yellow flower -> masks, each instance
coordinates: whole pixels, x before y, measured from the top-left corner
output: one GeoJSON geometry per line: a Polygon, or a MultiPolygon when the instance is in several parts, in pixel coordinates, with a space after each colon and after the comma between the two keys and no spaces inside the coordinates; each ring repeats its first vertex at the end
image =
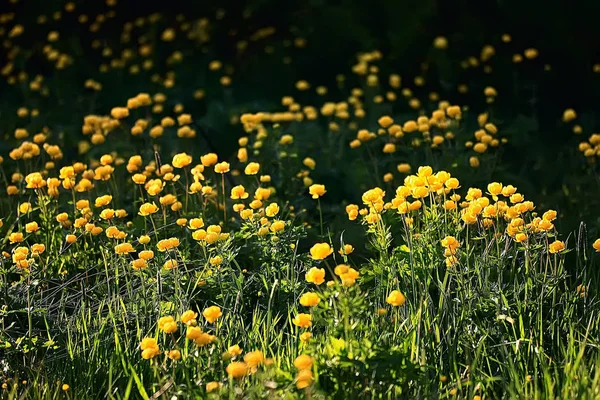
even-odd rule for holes
{"type": "Polygon", "coordinates": [[[251,352],[247,353],[244,357],[244,362],[246,363],[247,367],[251,368],[256,367],[264,362],[265,359],[263,353],[259,350],[258,350],[251,352]]]}
{"type": "Polygon", "coordinates": [[[300,340],[304,343],[305,343],[310,340],[311,337],[312,339],[312,333],[310,332],[305,332],[300,335],[300,340]]]}
{"type": "Polygon", "coordinates": [[[159,251],[163,252],[171,249],[178,246],[179,244],[179,239],[177,238],[168,238],[170,239],[165,239],[161,240],[157,243],[157,247],[159,251]]]}
{"type": "Polygon", "coordinates": [[[266,207],[265,212],[265,214],[269,217],[273,217],[279,213],[280,209],[277,203],[271,203],[270,205],[266,207]]]}
{"type": "Polygon", "coordinates": [[[67,391],[71,388],[70,387],[69,385],[65,383],[65,385],[64,383],[61,387],[61,388],[63,391],[67,391]]]}
{"type": "Polygon", "coordinates": [[[148,216],[157,212],[160,209],[153,203],[145,203],[140,206],[140,208],[138,214],[141,216],[148,216]]]}
{"type": "Polygon", "coordinates": [[[294,361],[294,366],[299,370],[303,370],[310,369],[312,368],[312,364],[313,362],[312,357],[303,354],[303,355],[298,356],[294,361]]]}
{"type": "Polygon", "coordinates": [[[209,381],[206,385],[206,392],[209,393],[210,393],[218,389],[221,385],[221,383],[214,381],[210,382],[209,381]]]}
{"type": "Polygon", "coordinates": [[[136,270],[139,270],[147,267],[147,262],[145,259],[141,258],[137,259],[136,259],[131,262],[132,268],[136,270]]]}
{"type": "Polygon", "coordinates": [[[215,172],[218,173],[222,174],[226,173],[230,171],[230,164],[224,161],[223,162],[216,164],[214,168],[215,172]]]}
{"type": "Polygon", "coordinates": [[[26,187],[30,189],[36,189],[41,188],[46,186],[46,182],[42,176],[40,172],[33,172],[35,173],[28,174],[26,178],[25,178],[27,185],[26,187]]]}
{"type": "Polygon", "coordinates": [[[204,227],[204,222],[202,218],[192,218],[191,220],[190,218],[188,225],[190,229],[195,230],[199,229],[203,227],[204,227]]]}
{"type": "Polygon", "coordinates": [[[255,196],[254,196],[256,200],[260,200],[260,201],[264,200],[268,200],[268,199],[271,195],[271,190],[267,188],[264,188],[258,187],[255,192],[255,196]]]}
{"type": "Polygon", "coordinates": [[[386,300],[387,303],[395,307],[404,305],[404,304],[406,300],[405,296],[399,291],[397,290],[393,290],[389,295],[386,300]]]}
{"type": "Polygon", "coordinates": [[[304,389],[308,387],[311,383],[313,379],[312,371],[308,369],[304,369],[299,372],[296,378],[296,387],[299,389],[304,389]]]}
{"type": "Polygon", "coordinates": [[[600,252],[600,238],[598,239],[596,239],[593,244],[593,248],[597,251],[595,252],[600,252]]]}
{"type": "Polygon", "coordinates": [[[496,199],[498,195],[500,195],[502,192],[503,187],[502,183],[494,182],[489,184],[488,183],[487,189],[489,194],[490,194],[496,199]]]}
{"type": "Polygon", "coordinates": [[[354,252],[354,248],[353,246],[349,244],[345,244],[342,249],[339,250],[339,254],[342,255],[346,255],[346,256],[354,252]]]}
{"type": "Polygon", "coordinates": [[[260,168],[260,164],[255,162],[250,162],[245,168],[244,173],[247,175],[253,175],[257,174],[260,168]]]}
{"type": "Polygon", "coordinates": [[[336,275],[341,276],[349,271],[349,266],[344,264],[340,264],[335,267],[334,272],[336,275]]]}
{"type": "Polygon", "coordinates": [[[37,231],[39,228],[38,223],[34,221],[30,222],[25,225],[26,231],[27,233],[31,233],[37,231]]]}
{"type": "Polygon", "coordinates": [[[201,162],[203,166],[208,167],[215,165],[218,161],[218,156],[214,153],[209,153],[201,157],[201,162]]]}
{"type": "Polygon", "coordinates": [[[210,323],[214,323],[222,314],[221,309],[217,306],[211,306],[207,308],[202,313],[205,319],[210,323]]]}
{"type": "Polygon", "coordinates": [[[446,236],[445,238],[441,240],[441,242],[442,246],[448,249],[453,253],[460,245],[460,244],[456,238],[452,236],[446,236]]]}
{"type": "Polygon", "coordinates": [[[306,276],[306,280],[307,282],[317,284],[315,285],[320,285],[324,282],[325,272],[323,268],[319,268],[313,267],[307,272],[306,276]]]}
{"type": "Polygon", "coordinates": [[[181,316],[181,322],[187,325],[194,325],[196,321],[198,314],[192,310],[186,310],[181,316]]]}
{"type": "Polygon", "coordinates": [[[565,249],[565,243],[562,241],[557,240],[555,241],[549,245],[549,252],[553,254],[557,253],[565,249]]]}
{"type": "Polygon", "coordinates": [[[554,210],[548,210],[542,215],[543,220],[551,222],[555,220],[557,216],[557,212],[554,210]]]}
{"type": "Polygon", "coordinates": [[[320,184],[314,184],[309,187],[309,194],[311,195],[313,199],[317,199],[322,196],[326,193],[325,186],[320,184]]]}
{"type": "Polygon", "coordinates": [[[514,238],[516,242],[520,243],[526,241],[528,237],[527,236],[525,233],[517,233],[514,238]]]}
{"type": "Polygon", "coordinates": [[[303,328],[307,328],[311,326],[312,324],[312,317],[310,314],[300,313],[296,315],[292,321],[296,326],[303,328]]]}
{"type": "Polygon", "coordinates": [[[397,168],[398,172],[406,174],[410,173],[411,169],[411,168],[410,164],[406,163],[401,163],[397,165],[397,168]]]}
{"type": "Polygon", "coordinates": [[[303,294],[300,298],[300,304],[306,307],[313,307],[319,304],[320,300],[319,296],[315,293],[309,292],[303,294]]]}
{"type": "Polygon", "coordinates": [[[161,317],[158,321],[158,328],[166,333],[171,333],[177,331],[177,325],[173,317],[171,316],[164,316],[166,317],[161,317]]]}
{"type": "Polygon", "coordinates": [[[135,251],[135,250],[131,244],[131,243],[126,242],[126,243],[119,244],[114,247],[116,255],[117,254],[125,254],[130,253],[135,251]]]}
{"type": "Polygon", "coordinates": [[[577,118],[577,115],[574,109],[568,108],[570,109],[566,109],[563,113],[563,117],[562,118],[563,122],[567,123],[577,118]]]}
{"type": "Polygon", "coordinates": [[[151,240],[149,236],[147,235],[141,235],[138,240],[140,244],[148,244],[150,241],[151,240]]]}
{"type": "Polygon", "coordinates": [[[328,243],[318,243],[314,245],[313,245],[311,249],[310,250],[311,258],[314,260],[322,260],[326,258],[333,253],[333,250],[328,243]]]}
{"type": "Polygon", "coordinates": [[[167,357],[172,360],[179,360],[181,357],[181,352],[178,350],[171,350],[166,352],[167,357]]]}
{"type": "Polygon", "coordinates": [[[247,365],[243,362],[231,362],[226,368],[226,373],[233,378],[240,378],[246,375],[248,371],[248,369],[247,365]]]}
{"type": "Polygon", "coordinates": [[[95,207],[100,207],[108,205],[112,200],[112,196],[110,195],[102,195],[104,196],[97,197],[95,200],[95,207]]]}
{"type": "Polygon", "coordinates": [[[231,357],[235,357],[240,355],[242,354],[242,350],[239,345],[232,345],[234,346],[230,346],[227,351],[231,357]]]}
{"type": "Polygon", "coordinates": [[[140,347],[142,351],[142,357],[145,359],[150,359],[154,357],[160,353],[159,347],[156,341],[156,339],[148,337],[145,337],[142,341],[140,345],[140,347]]]}
{"type": "Polygon", "coordinates": [[[245,190],[244,186],[240,185],[236,186],[231,189],[231,194],[230,198],[235,200],[240,199],[244,199],[248,198],[249,194],[245,190]]]}
{"type": "Polygon", "coordinates": [[[307,157],[303,160],[303,164],[308,168],[313,169],[316,167],[316,163],[315,160],[309,157],[307,157]]]}
{"type": "Polygon", "coordinates": [[[192,157],[186,153],[178,153],[180,154],[176,154],[173,158],[172,163],[175,168],[183,168],[191,164],[192,160],[192,157]]]}

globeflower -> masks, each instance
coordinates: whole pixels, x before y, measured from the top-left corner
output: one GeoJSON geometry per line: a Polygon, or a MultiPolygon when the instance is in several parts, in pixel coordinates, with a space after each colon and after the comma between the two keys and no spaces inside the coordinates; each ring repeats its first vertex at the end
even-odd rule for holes
{"type": "Polygon", "coordinates": [[[387,303],[395,307],[404,305],[404,304],[406,300],[405,296],[399,291],[397,290],[393,290],[389,295],[386,300],[387,303]]]}
{"type": "Polygon", "coordinates": [[[263,353],[259,350],[258,350],[251,352],[247,353],[244,357],[244,362],[246,363],[247,367],[252,368],[256,367],[264,362],[265,358],[263,353]]]}
{"type": "Polygon", "coordinates": [[[326,258],[333,253],[333,250],[328,243],[318,243],[314,245],[313,245],[311,249],[310,250],[311,258],[314,260],[322,260],[326,258]]]}
{"type": "Polygon", "coordinates": [[[161,317],[158,321],[158,328],[166,333],[172,333],[176,331],[177,331],[177,324],[172,316],[164,316],[166,317],[161,317]]]}
{"type": "Polygon", "coordinates": [[[294,360],[294,366],[299,370],[304,370],[312,368],[313,361],[311,356],[306,355],[303,354],[299,356],[294,360]]]}
{"type": "Polygon", "coordinates": [[[135,251],[131,243],[125,243],[119,244],[114,247],[116,255],[117,254],[125,254],[130,253],[135,251]]]}
{"type": "Polygon", "coordinates": [[[260,164],[255,162],[250,162],[245,168],[244,173],[247,175],[256,175],[258,172],[260,168],[260,164]]]}
{"type": "Polygon", "coordinates": [[[210,323],[214,323],[222,314],[221,309],[217,306],[213,306],[206,308],[202,313],[205,319],[210,323]]]}
{"type": "Polygon", "coordinates": [[[242,362],[238,362],[234,361],[229,364],[226,368],[226,373],[233,378],[240,378],[246,375],[248,370],[246,363],[242,362]]]}
{"type": "Polygon", "coordinates": [[[175,168],[183,168],[191,164],[192,162],[192,157],[186,153],[184,152],[185,153],[180,153],[175,155],[173,158],[172,163],[175,168]]]}
{"type": "Polygon", "coordinates": [[[313,267],[307,272],[306,276],[306,280],[307,282],[317,284],[315,285],[320,285],[324,282],[325,272],[323,268],[319,268],[313,267]]]}
{"type": "Polygon", "coordinates": [[[249,195],[246,191],[243,185],[239,185],[232,188],[230,198],[235,200],[240,199],[245,199],[249,197],[249,195]]]}
{"type": "Polygon", "coordinates": [[[189,326],[192,326],[196,324],[196,321],[198,314],[192,310],[186,310],[181,316],[181,322],[189,326]]]}
{"type": "Polygon", "coordinates": [[[300,298],[300,304],[306,307],[313,307],[319,304],[320,300],[319,296],[315,293],[311,292],[308,292],[303,294],[300,298]]]}
{"type": "Polygon", "coordinates": [[[312,317],[310,314],[300,313],[291,321],[297,326],[303,328],[307,328],[311,326],[312,324],[312,317]]]}
{"type": "Polygon", "coordinates": [[[562,241],[557,240],[555,241],[549,245],[549,252],[553,254],[555,254],[565,249],[565,243],[562,241]]]}
{"type": "Polygon", "coordinates": [[[140,345],[142,352],[142,358],[146,359],[150,359],[156,356],[156,355],[160,354],[160,350],[155,338],[146,337],[142,341],[140,345]]]}
{"type": "Polygon", "coordinates": [[[317,199],[322,196],[326,193],[325,186],[321,184],[314,184],[309,187],[309,193],[312,197],[313,199],[317,199]]]}
{"type": "Polygon", "coordinates": [[[209,167],[217,163],[218,159],[218,158],[217,154],[213,153],[209,153],[201,157],[201,162],[203,166],[208,167],[209,167]]]}
{"type": "Polygon", "coordinates": [[[223,162],[216,164],[214,168],[215,172],[218,173],[222,174],[226,173],[230,171],[230,164],[224,161],[223,162]]]}

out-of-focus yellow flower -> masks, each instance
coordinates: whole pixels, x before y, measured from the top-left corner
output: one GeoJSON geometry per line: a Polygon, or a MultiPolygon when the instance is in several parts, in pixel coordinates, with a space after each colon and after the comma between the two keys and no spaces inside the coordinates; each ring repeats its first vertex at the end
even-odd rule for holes
{"type": "Polygon", "coordinates": [[[239,378],[243,377],[247,374],[248,370],[248,366],[243,362],[238,362],[234,361],[229,364],[226,368],[226,373],[233,378],[239,378]]]}
{"type": "Polygon", "coordinates": [[[244,357],[244,362],[246,363],[247,367],[252,368],[256,367],[264,363],[265,359],[264,355],[261,350],[257,350],[247,353],[244,357]]]}
{"type": "Polygon", "coordinates": [[[294,366],[299,370],[304,370],[311,369],[313,364],[313,361],[311,356],[302,354],[303,355],[298,356],[294,361],[294,366]]]}

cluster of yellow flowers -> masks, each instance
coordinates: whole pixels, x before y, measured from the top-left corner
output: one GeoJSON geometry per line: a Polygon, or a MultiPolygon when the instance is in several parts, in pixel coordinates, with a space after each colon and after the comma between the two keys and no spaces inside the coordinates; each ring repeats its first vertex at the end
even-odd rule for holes
{"type": "MultiPolygon", "coordinates": [[[[457,191],[460,187],[460,182],[445,171],[434,173],[432,168],[428,166],[418,167],[418,174],[406,176],[403,185],[397,187],[394,198],[388,202],[384,201],[385,192],[379,188],[372,189],[364,193],[362,198],[365,209],[351,203],[345,208],[350,220],[356,220],[360,214],[365,222],[372,225],[381,222],[381,215],[388,210],[394,210],[401,215],[408,227],[412,227],[418,210],[427,207],[428,202],[432,208],[440,207],[453,223],[461,222],[466,226],[478,226],[485,230],[491,230],[497,234],[501,232],[504,225],[505,234],[516,242],[527,245],[529,240],[541,234],[543,238],[556,235],[554,224],[557,214],[554,210],[547,211],[540,217],[534,214],[535,205],[530,201],[526,201],[523,195],[517,192],[516,187],[495,182],[490,183],[487,187],[486,197],[481,189],[469,188],[463,201],[457,191]]],[[[442,245],[445,249],[446,265],[451,266],[457,263],[457,254],[460,244],[455,237],[449,236],[442,240],[442,245]]],[[[545,242],[550,253],[557,253],[565,249],[565,245],[562,241],[556,240],[551,243],[545,242]]]]}

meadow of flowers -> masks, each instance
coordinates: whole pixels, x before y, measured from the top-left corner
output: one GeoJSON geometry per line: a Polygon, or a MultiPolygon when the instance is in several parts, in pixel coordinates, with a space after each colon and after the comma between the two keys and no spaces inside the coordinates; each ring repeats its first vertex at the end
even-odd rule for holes
{"type": "MultiPolygon", "coordinates": [[[[545,148],[537,113],[524,100],[553,70],[542,49],[499,31],[477,48],[459,48],[450,35],[434,34],[410,73],[399,72],[398,60],[375,48],[362,48],[316,80],[301,64],[315,57],[310,33],[299,26],[275,26],[261,22],[251,7],[206,8],[202,13],[133,11],[114,0],[82,2],[49,1],[32,8],[27,0],[10,0],[0,18],[0,37],[5,54],[0,60],[1,140],[0,145],[0,398],[5,399],[369,398],[444,399],[591,399],[600,397],[600,212],[600,139],[593,113],[559,105],[550,119],[562,141],[558,148],[545,148]]],[[[589,79],[600,79],[600,63],[588,66],[589,79]]]]}

